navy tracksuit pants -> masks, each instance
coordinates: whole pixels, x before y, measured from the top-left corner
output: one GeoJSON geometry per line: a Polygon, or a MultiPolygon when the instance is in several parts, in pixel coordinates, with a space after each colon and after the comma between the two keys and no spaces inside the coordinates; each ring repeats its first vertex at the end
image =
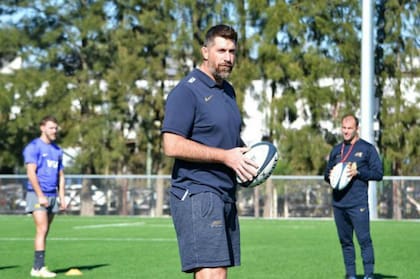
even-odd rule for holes
{"type": "Polygon", "coordinates": [[[368,205],[360,205],[355,207],[347,208],[333,207],[334,213],[334,217],[337,229],[338,235],[341,245],[347,276],[356,276],[355,253],[355,249],[353,239],[353,231],[355,232],[360,248],[363,261],[364,272],[365,276],[373,275],[374,269],[374,252],[370,232],[370,228],[369,209],[368,205]]]}

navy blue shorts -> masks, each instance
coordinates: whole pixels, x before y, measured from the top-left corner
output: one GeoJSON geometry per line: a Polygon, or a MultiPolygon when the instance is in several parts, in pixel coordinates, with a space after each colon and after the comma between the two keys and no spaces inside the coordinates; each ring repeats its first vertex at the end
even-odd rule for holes
{"type": "Polygon", "coordinates": [[[240,265],[240,234],[238,217],[235,203],[226,203],[215,193],[207,192],[191,195],[186,195],[181,199],[171,193],[170,197],[171,213],[177,236],[182,268],[183,272],[193,272],[198,268],[225,267],[236,266],[240,265]]]}

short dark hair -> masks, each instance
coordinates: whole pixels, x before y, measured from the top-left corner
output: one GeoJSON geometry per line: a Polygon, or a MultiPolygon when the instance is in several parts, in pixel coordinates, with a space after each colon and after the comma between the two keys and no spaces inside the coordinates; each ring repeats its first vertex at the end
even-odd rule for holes
{"type": "Polygon", "coordinates": [[[238,37],[238,36],[236,31],[230,26],[222,24],[220,24],[212,27],[207,31],[204,43],[204,46],[208,46],[211,42],[213,42],[214,38],[219,37],[232,40],[236,45],[238,37]]]}
{"type": "Polygon", "coordinates": [[[52,115],[49,115],[45,116],[41,119],[40,124],[40,126],[42,126],[46,124],[46,123],[50,121],[51,122],[55,123],[56,124],[58,123],[57,119],[53,116],[52,115]]]}
{"type": "Polygon", "coordinates": [[[354,119],[355,120],[356,128],[359,127],[359,120],[354,114],[350,113],[349,114],[345,114],[341,119],[341,122],[346,118],[350,117],[354,119]]]}

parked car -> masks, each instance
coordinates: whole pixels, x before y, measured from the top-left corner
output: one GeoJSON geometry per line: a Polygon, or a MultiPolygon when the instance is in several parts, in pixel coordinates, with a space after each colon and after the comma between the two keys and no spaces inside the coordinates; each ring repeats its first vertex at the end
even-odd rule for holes
{"type": "Polygon", "coordinates": [[[23,213],[25,209],[26,205],[25,193],[25,188],[22,184],[16,183],[10,183],[6,184],[0,185],[0,213],[4,214],[15,213],[23,213]]]}
{"type": "MultiPolygon", "coordinates": [[[[107,207],[111,207],[115,206],[115,199],[114,195],[107,195],[108,191],[99,188],[95,185],[91,185],[90,188],[92,195],[91,197],[95,207],[95,211],[101,211],[107,207]]],[[[71,185],[66,185],[65,200],[68,206],[68,211],[72,212],[73,211],[80,211],[81,203],[81,196],[82,184],[73,184],[71,185]]]]}

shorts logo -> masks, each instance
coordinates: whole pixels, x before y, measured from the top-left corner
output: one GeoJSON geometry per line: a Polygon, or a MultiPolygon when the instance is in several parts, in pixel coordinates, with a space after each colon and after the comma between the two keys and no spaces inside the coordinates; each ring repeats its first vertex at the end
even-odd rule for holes
{"type": "Polygon", "coordinates": [[[360,208],[360,212],[363,212],[367,209],[363,207],[364,208],[360,208]]]}
{"type": "Polygon", "coordinates": [[[222,221],[220,220],[216,220],[211,223],[211,227],[214,228],[221,227],[222,225],[222,221]]]}

